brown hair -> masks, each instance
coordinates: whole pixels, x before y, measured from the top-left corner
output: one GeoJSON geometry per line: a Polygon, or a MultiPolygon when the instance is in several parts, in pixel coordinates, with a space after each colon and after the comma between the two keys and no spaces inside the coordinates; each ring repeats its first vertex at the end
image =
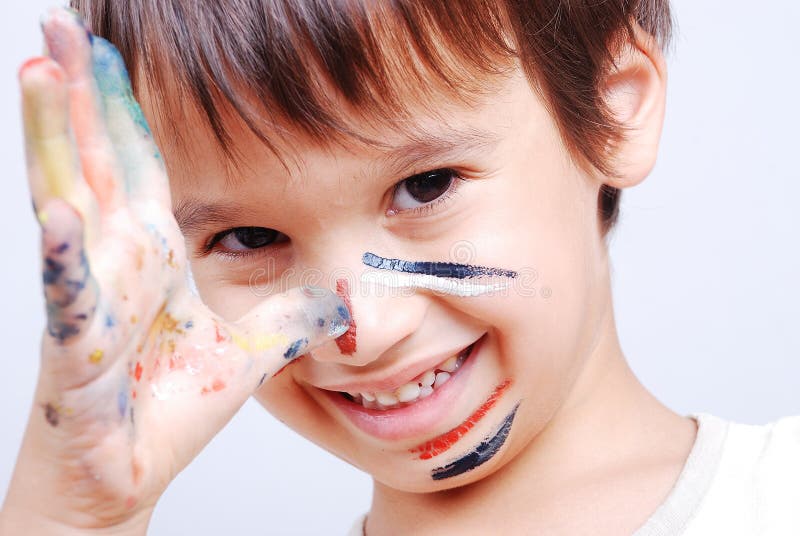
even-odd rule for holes
{"type": "MultiPolygon", "coordinates": [[[[326,92],[323,83],[364,115],[402,125],[407,105],[400,96],[415,88],[421,105],[433,85],[467,101],[482,90],[480,80],[506,71],[516,57],[556,123],[565,144],[578,165],[612,177],[611,163],[614,149],[624,136],[624,128],[612,116],[602,97],[601,84],[623,39],[633,40],[633,23],[637,23],[664,48],[669,44],[672,27],[669,0],[218,0],[204,3],[194,0],[71,0],[96,34],[116,44],[130,70],[134,89],[141,83],[136,74],[142,72],[153,88],[163,87],[167,80],[177,84],[204,115],[225,153],[231,155],[231,137],[223,119],[229,110],[274,151],[261,118],[270,117],[269,128],[279,128],[282,120],[322,143],[347,135],[370,142],[351,129],[326,92]]],[[[618,215],[620,190],[603,184],[597,203],[604,234],[615,224],[618,215]]]]}

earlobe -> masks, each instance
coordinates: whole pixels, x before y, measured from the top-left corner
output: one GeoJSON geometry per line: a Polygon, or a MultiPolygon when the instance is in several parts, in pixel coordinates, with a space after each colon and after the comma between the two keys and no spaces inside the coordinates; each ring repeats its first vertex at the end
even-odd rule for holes
{"type": "Polygon", "coordinates": [[[649,174],[655,165],[664,117],[667,75],[665,61],[660,47],[654,38],[645,32],[639,25],[634,24],[636,42],[626,41],[615,58],[616,66],[605,80],[603,90],[609,111],[623,127],[622,138],[616,148],[613,163],[614,176],[605,178],[604,183],[617,188],[626,188],[638,184],[649,174]]]}

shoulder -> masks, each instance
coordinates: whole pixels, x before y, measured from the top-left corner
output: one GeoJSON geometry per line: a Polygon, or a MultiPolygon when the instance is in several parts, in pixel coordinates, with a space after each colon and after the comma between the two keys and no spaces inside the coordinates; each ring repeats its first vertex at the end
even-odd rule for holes
{"type": "MultiPolygon", "coordinates": [[[[779,502],[798,510],[797,506],[800,502],[800,416],[790,416],[781,418],[770,423],[756,428],[757,445],[759,449],[752,472],[753,486],[761,498],[768,500],[767,505],[779,502]]],[[[732,430],[736,430],[737,426],[747,425],[733,425],[732,430]]]]}
{"type": "Polygon", "coordinates": [[[800,485],[800,415],[783,417],[763,425],[751,425],[733,422],[729,424],[727,437],[724,445],[723,460],[727,454],[728,469],[736,469],[736,465],[750,473],[756,478],[763,477],[775,482],[793,479],[796,485],[800,485]]]}
{"type": "Polygon", "coordinates": [[[356,519],[348,532],[346,536],[363,536],[365,532],[364,529],[364,524],[366,520],[366,514],[363,514],[356,519]]]}
{"type": "Polygon", "coordinates": [[[708,492],[703,499],[697,521],[700,526],[704,525],[703,518],[707,521],[714,520],[712,526],[718,526],[722,518],[724,524],[729,524],[734,534],[784,534],[793,530],[800,532],[800,511],[797,507],[800,502],[800,415],[783,417],[763,425],[752,425],[723,420],[709,415],[700,415],[701,419],[717,423],[725,431],[718,466],[708,492]]]}

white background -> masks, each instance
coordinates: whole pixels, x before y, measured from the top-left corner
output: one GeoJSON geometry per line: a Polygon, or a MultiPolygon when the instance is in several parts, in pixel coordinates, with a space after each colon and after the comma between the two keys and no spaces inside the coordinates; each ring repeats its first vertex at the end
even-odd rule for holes
{"type": "MultiPolygon", "coordinates": [[[[800,3],[788,0],[759,4],[749,1],[678,0],[673,3],[679,27],[671,56],[667,115],[659,162],[653,174],[641,185],[625,193],[620,224],[612,239],[615,303],[622,346],[639,378],[665,403],[680,413],[707,412],[746,423],[764,423],[783,415],[800,414],[800,176],[797,165],[800,143],[800,47],[797,41],[800,3]]],[[[369,509],[370,479],[292,433],[251,401],[174,483],[157,508],[150,534],[343,534],[357,515],[369,509]]],[[[17,66],[40,49],[38,16],[50,2],[31,0],[16,3],[0,20],[0,115],[0,148],[3,165],[2,251],[0,309],[0,495],[5,493],[31,403],[38,363],[39,338],[44,321],[38,252],[38,230],[32,213],[25,178],[16,81],[17,66]]]]}

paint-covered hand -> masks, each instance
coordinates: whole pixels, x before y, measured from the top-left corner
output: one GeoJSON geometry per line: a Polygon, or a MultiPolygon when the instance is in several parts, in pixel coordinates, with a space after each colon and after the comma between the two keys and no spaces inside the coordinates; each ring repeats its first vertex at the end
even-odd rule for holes
{"type": "Polygon", "coordinates": [[[65,527],[143,526],[165,487],[233,416],[254,389],[293,358],[347,330],[350,317],[344,304],[329,291],[301,289],[271,298],[238,322],[228,323],[211,313],[192,290],[182,237],[171,213],[168,183],[158,151],[132,93],[121,57],[109,42],[91,37],[73,12],[57,9],[46,15],[43,26],[50,57],[31,60],[20,71],[30,184],[43,235],[44,281],[48,318],[35,405],[3,512],[3,522],[22,530],[23,519],[44,519],[58,532],[65,527]]]}

